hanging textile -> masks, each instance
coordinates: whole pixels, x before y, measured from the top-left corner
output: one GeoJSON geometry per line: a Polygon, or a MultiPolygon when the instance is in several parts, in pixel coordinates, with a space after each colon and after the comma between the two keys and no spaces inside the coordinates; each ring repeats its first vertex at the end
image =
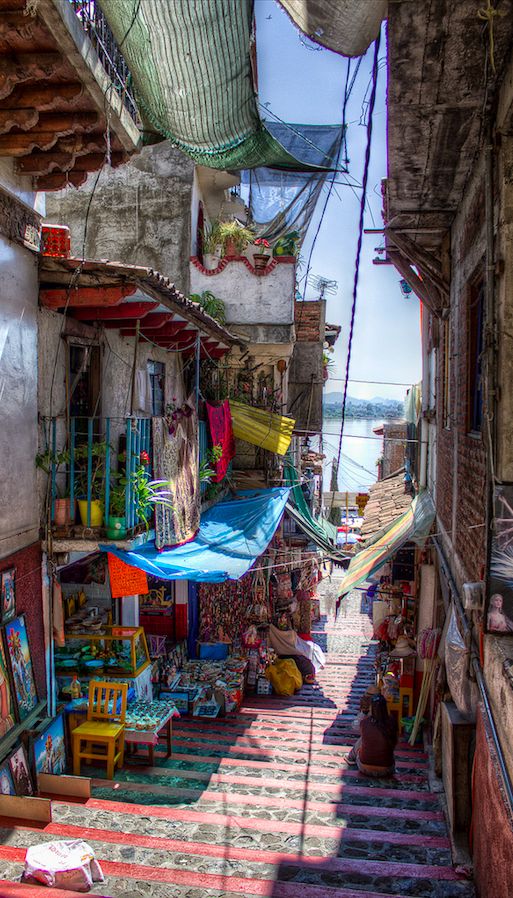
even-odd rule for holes
{"type": "Polygon", "coordinates": [[[166,481],[166,486],[171,494],[170,500],[172,507],[155,505],[155,547],[160,550],[185,544],[194,538],[199,528],[200,522],[199,450],[198,431],[198,419],[193,399],[189,398],[182,408],[186,411],[179,419],[172,422],[167,418],[152,418],[152,425],[154,465],[154,476],[156,480],[166,481]]]}
{"type": "Polygon", "coordinates": [[[222,450],[221,458],[213,465],[215,472],[215,476],[211,478],[213,482],[218,483],[222,481],[226,475],[229,464],[235,455],[235,444],[233,430],[232,420],[229,401],[225,400],[224,402],[217,406],[206,403],[207,413],[213,447],[219,446],[222,450]]]}
{"type": "Polygon", "coordinates": [[[198,586],[200,617],[200,640],[207,642],[215,642],[222,638],[226,638],[233,642],[241,639],[249,624],[252,606],[252,576],[246,576],[237,581],[227,581],[223,583],[203,585],[198,586]]]}
{"type": "Polygon", "coordinates": [[[295,423],[295,420],[267,411],[230,400],[230,407],[232,418],[234,436],[266,450],[282,455],[286,453],[289,447],[295,423]]]}

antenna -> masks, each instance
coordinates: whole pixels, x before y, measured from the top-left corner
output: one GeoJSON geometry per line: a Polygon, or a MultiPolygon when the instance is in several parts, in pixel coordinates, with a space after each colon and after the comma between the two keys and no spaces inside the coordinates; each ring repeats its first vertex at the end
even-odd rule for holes
{"type": "Polygon", "coordinates": [[[320,275],[313,274],[308,276],[308,283],[314,287],[315,289],[319,291],[319,298],[320,300],[324,299],[325,295],[332,295],[336,293],[338,288],[338,281],[328,279],[320,275]]]}

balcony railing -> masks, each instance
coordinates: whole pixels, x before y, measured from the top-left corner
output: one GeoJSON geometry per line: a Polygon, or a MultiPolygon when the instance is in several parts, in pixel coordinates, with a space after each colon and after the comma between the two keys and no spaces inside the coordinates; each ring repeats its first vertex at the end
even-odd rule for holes
{"type": "Polygon", "coordinates": [[[130,71],[101,9],[96,0],[69,0],[77,17],[95,49],[97,54],[115,89],[133,120],[139,125],[140,119],[136,103],[133,95],[129,88],[130,80],[130,71]]]}
{"type": "MultiPolygon", "coordinates": [[[[152,477],[151,418],[130,418],[72,418],[67,422],[61,418],[43,419],[43,449],[38,458],[38,465],[48,474],[51,525],[74,531],[75,527],[102,530],[107,527],[110,515],[125,519],[125,528],[128,536],[152,527],[152,521],[138,513],[136,475],[142,468],[148,480],[152,477]],[[80,525],[77,520],[76,509],[77,500],[79,504],[80,525]],[[141,453],[146,453],[148,460],[141,461],[141,453]],[[67,503],[64,513],[60,499],[67,503]]],[[[200,464],[208,458],[207,423],[199,421],[199,454],[200,464]]],[[[203,498],[208,487],[208,483],[202,483],[200,489],[203,498]]]]}

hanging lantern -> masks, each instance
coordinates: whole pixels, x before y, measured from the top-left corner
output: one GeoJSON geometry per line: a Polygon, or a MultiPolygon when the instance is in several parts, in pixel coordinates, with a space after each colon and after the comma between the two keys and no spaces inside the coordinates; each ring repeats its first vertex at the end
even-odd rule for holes
{"type": "Polygon", "coordinates": [[[400,288],[403,295],[404,296],[408,296],[413,292],[412,288],[405,279],[401,279],[399,282],[400,288]]]}

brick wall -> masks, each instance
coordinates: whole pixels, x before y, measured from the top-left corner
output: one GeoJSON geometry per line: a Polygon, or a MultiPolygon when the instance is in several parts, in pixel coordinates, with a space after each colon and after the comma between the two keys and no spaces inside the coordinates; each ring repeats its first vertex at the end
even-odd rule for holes
{"type": "Polygon", "coordinates": [[[407,426],[405,422],[400,424],[384,424],[383,463],[382,476],[387,477],[404,467],[405,461],[406,442],[400,442],[407,439],[407,426]]]}
{"type": "Polygon", "coordinates": [[[321,340],[321,327],[324,328],[324,302],[316,301],[295,301],[295,316],[296,338],[298,342],[315,342],[321,340]]]}

